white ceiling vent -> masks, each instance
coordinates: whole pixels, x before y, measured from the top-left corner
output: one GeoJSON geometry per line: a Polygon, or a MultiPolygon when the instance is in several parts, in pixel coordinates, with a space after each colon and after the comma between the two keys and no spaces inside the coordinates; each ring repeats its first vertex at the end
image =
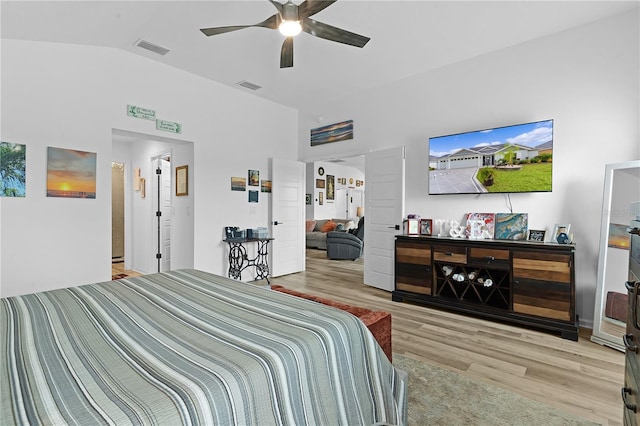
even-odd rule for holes
{"type": "Polygon", "coordinates": [[[249,89],[252,90],[257,90],[261,88],[263,86],[260,86],[254,83],[244,80],[237,83],[236,84],[249,89]]]}
{"type": "Polygon", "coordinates": [[[134,45],[158,54],[163,56],[167,54],[170,50],[170,49],[163,47],[142,39],[139,39],[134,45]]]}

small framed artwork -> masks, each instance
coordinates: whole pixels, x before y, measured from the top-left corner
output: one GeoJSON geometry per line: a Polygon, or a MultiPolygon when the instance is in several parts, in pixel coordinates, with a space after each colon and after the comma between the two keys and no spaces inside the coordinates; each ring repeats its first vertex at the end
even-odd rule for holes
{"type": "Polygon", "coordinates": [[[316,179],[316,188],[325,188],[325,179],[316,179]]]}
{"type": "Polygon", "coordinates": [[[528,239],[529,241],[533,241],[544,242],[545,238],[546,231],[544,230],[538,230],[530,229],[529,232],[528,239]]]}
{"type": "Polygon", "coordinates": [[[231,177],[231,190],[234,191],[245,191],[246,189],[246,178],[240,177],[231,177]]]}
{"type": "Polygon", "coordinates": [[[272,191],[272,184],[271,180],[262,180],[261,183],[261,192],[267,193],[271,193],[272,191]]]}
{"type": "Polygon", "coordinates": [[[184,196],[188,195],[188,165],[184,165],[176,167],[176,196],[184,196]]]}
{"type": "Polygon", "coordinates": [[[318,197],[319,205],[323,205],[324,200],[324,196],[322,191],[321,190],[318,194],[318,197]]]}
{"type": "Polygon", "coordinates": [[[308,193],[307,193],[305,197],[305,204],[307,205],[311,205],[312,203],[312,194],[308,193]]]}
{"type": "Polygon", "coordinates": [[[260,184],[260,175],[258,170],[248,170],[248,185],[251,186],[259,186],[260,184]]]}
{"type": "Polygon", "coordinates": [[[557,224],[554,226],[553,237],[553,241],[554,241],[560,244],[570,244],[571,242],[570,232],[571,224],[557,224]]]}
{"type": "Polygon", "coordinates": [[[141,198],[146,198],[146,179],[144,178],[140,178],[139,186],[140,194],[141,198]]]}
{"type": "Polygon", "coordinates": [[[432,219],[420,219],[420,235],[428,235],[428,236],[432,235],[432,219]]]}
{"type": "Polygon", "coordinates": [[[248,191],[248,201],[251,203],[256,203],[258,202],[259,192],[256,190],[252,190],[248,191]]]}
{"type": "Polygon", "coordinates": [[[412,218],[410,219],[404,219],[403,224],[403,230],[405,235],[418,235],[420,231],[420,220],[418,219],[412,218]]]}

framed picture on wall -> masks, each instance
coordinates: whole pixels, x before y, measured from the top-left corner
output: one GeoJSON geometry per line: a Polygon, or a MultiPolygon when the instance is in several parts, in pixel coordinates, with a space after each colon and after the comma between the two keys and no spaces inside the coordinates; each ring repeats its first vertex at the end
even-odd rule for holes
{"type": "Polygon", "coordinates": [[[325,179],[316,179],[316,188],[321,188],[321,189],[325,188],[325,179]]]}
{"type": "Polygon", "coordinates": [[[323,197],[323,193],[321,190],[318,194],[318,197],[319,205],[323,205],[323,201],[324,201],[323,199],[324,195],[323,197]]]}
{"type": "Polygon", "coordinates": [[[326,184],[327,200],[334,200],[335,198],[335,177],[332,175],[327,175],[326,180],[326,184]]]}
{"type": "Polygon", "coordinates": [[[188,165],[184,165],[176,167],[176,196],[184,196],[188,195],[188,165]]]}

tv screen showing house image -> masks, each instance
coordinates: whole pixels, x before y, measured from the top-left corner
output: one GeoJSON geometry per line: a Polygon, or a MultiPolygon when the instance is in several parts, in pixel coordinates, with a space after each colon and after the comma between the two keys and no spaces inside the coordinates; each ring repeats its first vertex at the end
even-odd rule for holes
{"type": "Polygon", "coordinates": [[[471,194],[494,193],[552,192],[553,128],[553,120],[541,121],[429,138],[429,194],[471,194]]]}

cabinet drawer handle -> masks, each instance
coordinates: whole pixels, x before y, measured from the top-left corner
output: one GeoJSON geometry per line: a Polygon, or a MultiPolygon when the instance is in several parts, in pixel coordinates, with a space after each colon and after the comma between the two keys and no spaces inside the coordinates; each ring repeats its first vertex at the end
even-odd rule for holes
{"type": "Polygon", "coordinates": [[[626,350],[630,352],[638,353],[638,346],[634,345],[633,342],[633,334],[626,334],[623,336],[623,340],[626,350]]]}
{"type": "Polygon", "coordinates": [[[491,262],[495,260],[495,257],[491,256],[486,256],[483,258],[489,262],[491,262]]]}
{"type": "Polygon", "coordinates": [[[637,407],[635,404],[631,404],[627,402],[626,398],[627,394],[631,395],[632,391],[631,388],[626,387],[622,387],[624,388],[621,388],[621,394],[623,401],[624,404],[626,408],[633,411],[634,413],[637,412],[637,407]]]}

